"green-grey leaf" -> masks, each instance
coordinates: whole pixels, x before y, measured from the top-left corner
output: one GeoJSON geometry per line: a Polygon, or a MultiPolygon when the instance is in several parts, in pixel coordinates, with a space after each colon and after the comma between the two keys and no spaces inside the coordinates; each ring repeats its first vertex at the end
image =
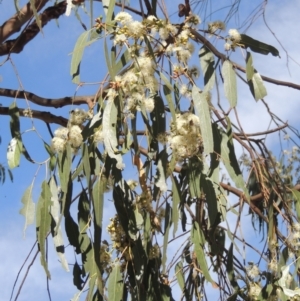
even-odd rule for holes
{"type": "Polygon", "coordinates": [[[262,79],[259,73],[255,70],[253,66],[253,62],[251,53],[247,52],[246,65],[246,72],[248,84],[251,92],[256,101],[263,98],[267,95],[267,92],[262,79]]]}
{"type": "Polygon", "coordinates": [[[180,260],[175,266],[175,271],[177,280],[180,288],[181,288],[182,292],[184,292],[185,282],[185,281],[182,269],[183,269],[183,264],[180,260]]]}
{"type": "Polygon", "coordinates": [[[56,251],[62,266],[66,271],[69,271],[68,263],[65,256],[64,251],[64,247],[63,236],[61,228],[59,224],[60,217],[61,215],[60,211],[61,209],[59,199],[59,192],[54,177],[51,177],[49,185],[50,190],[51,194],[51,204],[50,211],[52,218],[55,223],[55,228],[53,232],[52,230],[53,236],[53,240],[56,251]]]}
{"type": "Polygon", "coordinates": [[[168,248],[168,244],[169,232],[171,225],[172,221],[171,217],[172,213],[172,209],[169,203],[167,202],[166,202],[165,221],[164,237],[163,242],[162,262],[162,270],[164,274],[166,271],[167,252],[168,248]]]}
{"type": "Polygon", "coordinates": [[[35,210],[35,204],[32,199],[32,194],[33,184],[31,184],[26,190],[23,195],[21,200],[23,204],[23,206],[19,213],[23,215],[25,218],[25,223],[23,233],[24,239],[27,226],[31,224],[33,224],[34,220],[35,210]]]}
{"type": "Polygon", "coordinates": [[[106,19],[105,22],[108,23],[112,20],[112,16],[114,11],[115,4],[115,0],[103,0],[102,2],[104,11],[106,15],[106,19]]]}
{"type": "Polygon", "coordinates": [[[109,101],[106,105],[103,115],[103,128],[104,142],[105,148],[110,158],[116,159],[117,163],[116,167],[119,169],[123,169],[123,163],[121,154],[119,152],[118,147],[118,143],[116,134],[117,116],[117,108],[114,101],[109,101]]]}
{"type": "Polygon", "coordinates": [[[167,189],[166,181],[167,163],[168,163],[167,159],[168,155],[165,149],[159,153],[158,158],[156,174],[155,179],[155,186],[159,188],[162,192],[165,192],[167,189]]]}
{"type": "Polygon", "coordinates": [[[243,34],[241,34],[241,39],[239,43],[240,44],[244,45],[245,48],[249,47],[252,51],[266,55],[270,53],[274,56],[279,56],[280,58],[279,52],[276,48],[272,46],[262,42],[254,39],[247,35],[243,34]]]}
{"type": "Polygon", "coordinates": [[[232,108],[234,108],[237,104],[237,90],[236,75],[233,69],[233,65],[230,61],[226,60],[223,64],[222,69],[222,75],[224,80],[224,84],[225,96],[229,101],[231,109],[232,108]]]}
{"type": "Polygon", "coordinates": [[[173,231],[173,239],[175,236],[176,232],[178,228],[179,216],[179,206],[181,198],[180,197],[180,191],[179,184],[177,180],[177,178],[172,175],[171,174],[172,186],[172,192],[173,196],[172,197],[172,205],[173,203],[172,210],[172,223],[174,224],[173,231]]]}
{"type": "Polygon", "coordinates": [[[123,289],[124,283],[121,272],[120,271],[120,265],[119,263],[115,263],[109,276],[108,285],[108,300],[114,301],[118,301],[122,300],[123,294],[123,289]]]}
{"type": "Polygon", "coordinates": [[[41,255],[41,263],[45,270],[46,274],[49,279],[51,278],[47,263],[46,254],[45,244],[45,240],[50,230],[51,222],[51,216],[49,210],[50,210],[51,200],[51,193],[47,182],[45,180],[42,184],[42,191],[38,202],[37,209],[36,225],[38,230],[38,236],[37,234],[38,239],[39,247],[41,255]]]}
{"type": "Polygon", "coordinates": [[[204,46],[200,49],[199,53],[200,63],[204,76],[204,86],[205,84],[204,91],[206,92],[210,91],[213,87],[215,83],[215,75],[214,60],[214,56],[212,52],[205,46],[204,46]]]}
{"type": "Polygon", "coordinates": [[[200,126],[202,138],[203,139],[204,151],[207,154],[213,152],[214,148],[213,137],[210,112],[209,107],[209,105],[207,99],[207,93],[209,92],[203,92],[201,93],[200,89],[196,86],[194,85],[192,89],[192,97],[194,101],[196,112],[200,120],[200,126]]]}
{"type": "Polygon", "coordinates": [[[12,138],[12,139],[9,144],[7,150],[7,159],[9,168],[12,169],[19,166],[20,162],[20,157],[22,150],[22,142],[20,141],[16,138],[12,138]]]}
{"type": "Polygon", "coordinates": [[[41,32],[42,32],[42,23],[40,18],[38,14],[38,12],[35,6],[36,5],[36,1],[34,0],[30,0],[30,8],[32,9],[34,17],[35,17],[36,24],[37,24],[41,32]]]}
{"type": "Polygon", "coordinates": [[[208,266],[206,261],[206,257],[204,251],[205,239],[201,229],[200,228],[197,222],[194,222],[194,224],[191,230],[191,241],[193,242],[196,255],[201,271],[202,269],[203,274],[207,281],[211,282],[214,286],[216,285],[209,273],[208,266]]]}
{"type": "Polygon", "coordinates": [[[71,63],[71,68],[70,72],[72,77],[72,81],[76,84],[79,84],[80,82],[80,65],[81,61],[87,42],[90,32],[91,31],[86,31],[81,34],[77,40],[77,41],[74,48],[71,63]]]}
{"type": "Polygon", "coordinates": [[[222,139],[221,146],[221,158],[224,165],[230,177],[234,182],[237,188],[238,188],[242,189],[245,194],[248,199],[249,197],[249,193],[247,189],[239,167],[238,161],[237,161],[233,144],[231,143],[230,142],[229,138],[225,132],[221,130],[222,139]]]}

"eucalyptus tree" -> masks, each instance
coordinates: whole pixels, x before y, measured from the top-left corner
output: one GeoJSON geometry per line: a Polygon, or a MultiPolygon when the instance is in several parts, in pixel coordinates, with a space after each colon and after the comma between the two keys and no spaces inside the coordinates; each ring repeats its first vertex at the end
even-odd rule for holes
{"type": "MultiPolygon", "coordinates": [[[[50,21],[75,14],[84,28],[73,49],[70,71],[75,90],[90,83],[81,81],[81,67],[86,58],[83,52],[101,44],[104,50],[94,60],[102,61],[104,70],[97,79],[97,89],[93,94],[52,99],[39,96],[21,87],[17,89],[0,88],[1,96],[14,99],[9,106],[0,106],[0,114],[10,116],[11,139],[7,151],[8,166],[12,169],[19,166],[21,156],[46,169],[47,177],[42,183],[38,200],[34,200],[32,191],[37,184],[34,179],[23,195],[21,212],[25,219],[25,228],[34,223],[36,228],[39,256],[47,278],[52,274],[47,263],[47,239],[53,242],[63,269],[73,270],[75,300],[210,300],[214,291],[220,300],[296,300],[299,292],[297,285],[300,223],[300,187],[297,183],[299,155],[297,130],[274,114],[267,101],[266,82],[299,91],[300,85],[261,75],[253,60],[253,53],[263,56],[273,56],[275,66],[279,56],[279,50],[268,43],[242,33],[239,27],[226,29],[226,25],[241,7],[243,1],[234,1],[218,19],[207,18],[208,1],[186,1],[174,9],[172,1],[141,0],[134,2],[108,0],[98,3],[79,1],[57,1],[53,4],[45,0],[30,1],[22,9],[15,0],[16,14],[2,24],[0,34],[0,53],[6,64],[13,64],[14,52],[21,56],[25,46],[43,32],[45,25],[50,21]],[[254,133],[246,133],[243,128],[243,117],[238,108],[242,93],[253,100],[253,106],[261,104],[270,121],[270,128],[254,133]],[[50,134],[39,137],[49,158],[39,164],[27,150],[23,137],[27,132],[20,129],[26,117],[32,124],[32,130],[37,131],[36,120],[43,120],[50,134]],[[290,138],[292,146],[277,159],[265,138],[279,132],[279,139],[290,138]],[[242,236],[244,214],[252,215],[252,225],[246,225],[261,234],[262,242],[256,245],[242,236]],[[88,11],[92,23],[87,27],[79,16],[80,8],[88,11]],[[55,108],[72,107],[71,111],[60,117],[55,108]],[[65,249],[66,244],[77,255],[67,259],[65,249]],[[20,105],[19,99],[25,99],[27,106],[20,105]],[[95,10],[101,11],[94,21],[95,10]],[[108,214],[111,220],[105,224],[108,214]]],[[[248,17],[244,24],[244,32],[269,7],[263,2],[248,17]]]]}

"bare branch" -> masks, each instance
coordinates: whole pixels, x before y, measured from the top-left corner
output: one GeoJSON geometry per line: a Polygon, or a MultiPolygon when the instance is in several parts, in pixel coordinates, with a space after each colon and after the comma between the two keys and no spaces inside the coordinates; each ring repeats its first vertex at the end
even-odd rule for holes
{"type": "MultiPolygon", "coordinates": [[[[21,27],[27,22],[28,22],[33,15],[33,11],[32,11],[30,3],[28,2],[19,12],[14,15],[0,26],[0,43],[2,43],[9,37],[13,34],[21,30],[21,27]]],[[[38,12],[39,11],[45,6],[45,4],[50,0],[36,0],[35,2],[35,6],[38,12]]]]}
{"type": "MultiPolygon", "coordinates": [[[[35,20],[34,22],[27,27],[19,36],[18,38],[12,40],[8,40],[0,45],[0,56],[6,55],[10,53],[19,53],[23,50],[24,46],[34,38],[40,31],[40,29],[35,20]]],[[[62,1],[56,5],[48,8],[40,15],[41,25],[43,28],[47,23],[53,19],[57,19],[63,14],[65,13],[66,7],[66,2],[62,1]]]]}
{"type": "Polygon", "coordinates": [[[0,96],[11,97],[9,98],[25,99],[37,105],[46,107],[59,108],[69,105],[77,105],[86,104],[90,106],[93,101],[95,96],[93,95],[85,96],[65,97],[53,99],[49,98],[45,98],[35,95],[36,94],[30,92],[11,89],[1,89],[0,87],[0,96]]]}
{"type": "MultiPolygon", "coordinates": [[[[220,52],[203,36],[195,30],[191,28],[191,32],[194,37],[194,40],[200,42],[208,48],[218,57],[223,61],[227,59],[226,55],[220,52]]],[[[295,89],[300,90],[300,85],[290,82],[282,81],[278,80],[262,75],[261,74],[261,78],[265,81],[277,85],[289,87],[295,89]]],[[[234,62],[232,62],[232,63],[236,69],[241,71],[246,74],[246,69],[234,62]]]]}
{"type": "MultiPolygon", "coordinates": [[[[57,116],[49,112],[33,110],[30,111],[31,113],[33,118],[39,119],[45,122],[46,123],[53,123],[66,127],[69,120],[61,116],[57,116]]],[[[9,115],[9,108],[7,107],[0,107],[0,115],[9,115]]],[[[29,118],[28,117],[24,115],[24,109],[19,109],[19,112],[20,116],[29,118]]]]}

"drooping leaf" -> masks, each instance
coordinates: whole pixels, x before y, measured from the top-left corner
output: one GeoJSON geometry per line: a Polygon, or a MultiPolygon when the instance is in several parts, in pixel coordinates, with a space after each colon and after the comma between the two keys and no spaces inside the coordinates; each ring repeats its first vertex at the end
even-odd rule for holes
{"type": "MultiPolygon", "coordinates": [[[[172,119],[172,120],[175,124],[176,118],[176,113],[174,104],[172,99],[172,95],[171,93],[173,90],[173,88],[170,82],[165,75],[161,72],[159,73],[160,77],[163,81],[164,83],[163,87],[163,91],[165,96],[171,113],[172,119]]],[[[175,125],[176,127],[176,124],[175,125]]]]}
{"type": "Polygon", "coordinates": [[[214,56],[212,52],[205,46],[204,46],[200,49],[199,53],[200,63],[204,76],[204,92],[209,92],[214,87],[215,81],[215,73],[214,60],[214,56]]]}
{"type": "Polygon", "coordinates": [[[172,175],[171,174],[172,186],[172,222],[174,226],[173,227],[173,239],[175,236],[176,232],[178,228],[179,216],[179,206],[181,198],[180,197],[180,193],[179,184],[177,178],[172,175]]]}
{"type": "Polygon", "coordinates": [[[158,158],[156,174],[155,179],[155,186],[159,188],[162,192],[165,192],[167,189],[166,179],[167,167],[167,163],[168,163],[167,159],[168,155],[166,151],[166,148],[159,153],[158,158]]]}
{"type": "Polygon", "coordinates": [[[8,110],[10,117],[10,129],[12,138],[16,138],[19,140],[21,140],[20,124],[19,115],[19,109],[17,106],[16,102],[14,102],[9,106],[9,110],[8,110]]]}
{"type": "Polygon", "coordinates": [[[222,136],[221,149],[221,158],[224,165],[230,177],[234,182],[237,188],[238,188],[242,189],[248,199],[249,197],[249,193],[246,187],[236,156],[233,144],[226,133],[224,131],[220,130],[221,136],[222,136]]]}
{"type": "Polygon", "coordinates": [[[71,63],[71,68],[70,73],[72,77],[72,81],[76,84],[80,84],[80,65],[84,51],[84,50],[87,45],[88,38],[90,33],[90,31],[86,31],[81,34],[78,38],[73,51],[71,63]]]}
{"type": "Polygon", "coordinates": [[[189,159],[188,166],[187,175],[188,181],[188,185],[191,198],[200,198],[201,196],[201,188],[200,183],[202,168],[202,164],[197,157],[194,157],[189,159]]]}
{"type": "Polygon", "coordinates": [[[233,69],[233,67],[232,63],[228,60],[227,60],[223,63],[222,70],[222,75],[224,80],[224,84],[225,96],[229,101],[231,109],[232,108],[234,108],[237,104],[237,88],[236,75],[233,69]]]}
{"type": "Polygon", "coordinates": [[[22,142],[16,138],[12,138],[12,139],[9,144],[7,150],[7,159],[9,168],[12,169],[19,166],[20,162],[20,157],[22,150],[22,142]]]}
{"type": "Polygon", "coordinates": [[[120,179],[116,184],[113,190],[113,196],[114,202],[118,215],[121,224],[123,228],[126,233],[131,239],[135,241],[139,236],[138,229],[132,204],[133,204],[133,194],[130,188],[127,183],[124,179],[120,179]]]}
{"type": "Polygon", "coordinates": [[[34,220],[35,212],[35,204],[32,199],[32,194],[33,184],[31,184],[25,191],[22,197],[22,201],[23,205],[22,209],[20,210],[20,214],[22,214],[25,218],[25,223],[23,233],[24,239],[25,237],[25,233],[28,225],[33,224],[34,220]]]}
{"type": "Polygon", "coordinates": [[[109,276],[108,283],[108,300],[114,301],[118,301],[122,300],[123,290],[124,283],[121,272],[120,271],[120,264],[116,263],[115,263],[109,276]]]}
{"type": "MultiPolygon", "coordinates": [[[[100,252],[102,233],[103,208],[104,204],[104,194],[106,186],[106,180],[104,176],[99,178],[93,187],[93,191],[92,195],[93,195],[92,201],[93,207],[94,232],[94,236],[93,240],[94,244],[93,246],[94,252],[94,258],[96,265],[96,270],[98,278],[101,279],[101,268],[100,255],[99,257],[100,252]]],[[[100,288],[101,284],[99,279],[97,285],[100,292],[100,288]]]]}
{"type": "Polygon", "coordinates": [[[126,49],[114,66],[114,71],[113,69],[114,74],[118,74],[131,60],[132,58],[128,49],[126,49]]]}
{"type": "Polygon", "coordinates": [[[37,230],[37,238],[41,255],[41,263],[45,270],[46,274],[49,279],[51,278],[50,273],[48,267],[46,256],[46,248],[45,241],[48,234],[50,230],[51,222],[50,208],[51,204],[51,194],[50,189],[47,182],[45,180],[42,184],[42,191],[38,201],[37,210],[36,222],[37,230]]]}
{"type": "Polygon", "coordinates": [[[185,282],[184,275],[182,269],[183,271],[183,265],[181,261],[179,261],[175,266],[175,271],[177,280],[180,288],[181,288],[182,292],[184,292],[185,288],[185,282]]]}
{"type": "Polygon", "coordinates": [[[266,88],[265,88],[261,77],[259,73],[254,69],[253,64],[253,60],[251,54],[252,53],[247,52],[246,65],[246,72],[248,84],[251,92],[256,101],[265,97],[267,94],[266,88]]]}
{"type": "Polygon", "coordinates": [[[243,34],[241,34],[241,39],[239,43],[240,44],[241,44],[245,47],[243,48],[248,48],[248,47],[254,52],[260,53],[266,55],[267,55],[270,53],[274,56],[279,56],[280,58],[279,52],[276,48],[272,46],[262,42],[254,39],[247,35],[243,34]]]}
{"type": "Polygon", "coordinates": [[[84,142],[82,145],[82,152],[83,168],[84,172],[88,187],[90,187],[91,173],[90,161],[89,158],[88,147],[84,142]]]}
{"type": "Polygon", "coordinates": [[[122,157],[118,149],[118,143],[116,134],[117,116],[117,108],[114,101],[109,101],[106,105],[103,115],[103,128],[104,142],[105,148],[110,158],[115,159],[117,162],[116,167],[119,169],[123,169],[123,162],[122,157]]]}
{"type": "Polygon", "coordinates": [[[84,283],[81,277],[82,273],[82,269],[81,268],[77,262],[78,261],[76,261],[73,268],[73,284],[76,286],[78,290],[81,290],[82,288],[83,283],[84,283]]]}
{"type": "Polygon", "coordinates": [[[114,10],[115,4],[115,0],[103,0],[102,2],[104,11],[106,15],[106,18],[105,22],[108,23],[112,20],[112,18],[114,10]]]}
{"type": "Polygon", "coordinates": [[[172,214],[172,209],[169,203],[167,201],[166,204],[165,216],[164,233],[163,245],[162,260],[162,270],[164,274],[166,271],[166,266],[167,256],[168,244],[169,232],[172,222],[172,218],[171,220],[172,214]]]}
{"type": "Polygon", "coordinates": [[[209,273],[208,266],[206,261],[206,257],[204,251],[205,239],[201,229],[200,228],[197,222],[194,222],[193,226],[191,230],[191,241],[193,242],[196,255],[198,263],[202,272],[204,276],[207,281],[211,282],[214,287],[217,287],[216,283],[214,282],[209,273]]]}
{"type": "Polygon", "coordinates": [[[110,77],[111,80],[114,81],[115,75],[116,75],[114,71],[113,64],[115,63],[111,62],[109,55],[109,52],[107,44],[106,39],[104,39],[104,44],[103,42],[104,47],[104,51],[106,63],[110,77]]]}
{"type": "Polygon", "coordinates": [[[60,219],[61,213],[60,208],[61,210],[59,199],[59,191],[55,181],[54,177],[51,177],[49,185],[50,190],[51,194],[51,204],[50,211],[52,218],[52,233],[54,245],[58,256],[62,266],[66,271],[69,271],[68,263],[65,256],[65,250],[63,238],[63,234],[60,225],[58,224],[60,219]]]}
{"type": "Polygon", "coordinates": [[[209,223],[209,227],[211,227],[215,224],[216,218],[218,215],[218,202],[215,191],[214,186],[212,182],[206,175],[202,174],[201,177],[201,186],[205,195],[205,197],[207,201],[208,211],[209,223]]]}
{"type": "Polygon", "coordinates": [[[209,106],[207,99],[207,92],[201,92],[199,88],[198,88],[194,85],[192,89],[192,95],[194,102],[197,116],[199,117],[200,123],[201,134],[202,136],[204,148],[204,153],[208,154],[214,151],[213,137],[211,121],[209,106]]]}
{"type": "Polygon", "coordinates": [[[40,17],[39,17],[37,9],[35,5],[36,5],[36,1],[34,0],[30,0],[30,6],[33,12],[33,14],[35,18],[36,23],[38,26],[41,32],[42,32],[42,23],[40,17]]]}
{"type": "Polygon", "coordinates": [[[158,134],[163,133],[165,133],[166,129],[166,120],[165,107],[162,98],[158,95],[157,94],[154,98],[155,106],[154,105],[154,110],[150,113],[150,117],[152,122],[152,131],[154,138],[157,138],[158,134]]]}

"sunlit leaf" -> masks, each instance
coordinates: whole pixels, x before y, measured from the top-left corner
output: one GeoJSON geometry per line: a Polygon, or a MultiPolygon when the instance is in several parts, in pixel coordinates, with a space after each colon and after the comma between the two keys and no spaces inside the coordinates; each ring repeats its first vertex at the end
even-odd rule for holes
{"type": "Polygon", "coordinates": [[[205,46],[204,46],[200,49],[199,53],[200,63],[204,76],[204,83],[205,87],[204,88],[204,92],[208,92],[209,91],[214,87],[215,81],[215,73],[214,60],[214,56],[212,52],[205,46]]]}
{"type": "Polygon", "coordinates": [[[163,192],[167,191],[166,178],[167,166],[166,168],[167,163],[167,159],[168,155],[165,149],[163,150],[162,150],[158,156],[157,169],[155,179],[155,185],[163,192]]]}
{"type": "Polygon", "coordinates": [[[115,159],[117,162],[116,167],[119,169],[123,169],[123,162],[121,154],[119,152],[118,147],[118,143],[116,134],[117,116],[117,108],[114,101],[109,101],[106,105],[103,115],[103,128],[104,142],[105,148],[110,158],[115,159]]]}
{"type": "Polygon", "coordinates": [[[222,75],[224,80],[224,84],[225,96],[229,101],[231,109],[232,108],[234,108],[237,104],[237,88],[236,75],[233,69],[233,65],[230,61],[226,60],[223,64],[222,69],[222,75]]]}
{"type": "Polygon", "coordinates": [[[38,3],[34,0],[30,0],[30,8],[32,9],[34,17],[35,17],[36,24],[37,24],[41,32],[42,32],[42,22],[38,14],[37,8],[36,7],[36,3],[38,3]]]}
{"type": "Polygon", "coordinates": [[[173,239],[175,236],[176,232],[178,228],[179,216],[179,204],[181,199],[180,194],[179,184],[176,177],[172,176],[171,175],[172,185],[172,191],[173,195],[172,196],[172,223],[174,224],[173,229],[173,239]]]}
{"type": "Polygon", "coordinates": [[[108,300],[114,301],[118,301],[122,300],[123,290],[124,283],[120,269],[120,264],[116,263],[115,263],[109,276],[108,283],[108,300]]]}
{"type": "Polygon", "coordinates": [[[175,266],[175,271],[177,280],[180,288],[181,288],[182,292],[184,292],[185,286],[185,282],[184,275],[182,269],[183,271],[183,265],[181,261],[179,261],[175,266]]]}
{"type": "Polygon", "coordinates": [[[52,230],[53,240],[56,251],[62,266],[66,271],[69,271],[69,268],[68,263],[65,256],[65,250],[63,238],[63,234],[60,226],[59,223],[58,225],[61,214],[60,212],[61,208],[59,200],[59,191],[56,183],[54,177],[51,177],[49,185],[50,190],[51,194],[51,204],[50,211],[53,221],[52,225],[50,226],[54,227],[52,230]]]}
{"type": "Polygon", "coordinates": [[[90,33],[90,31],[86,31],[81,34],[78,38],[73,51],[71,63],[71,68],[70,73],[72,77],[72,81],[76,84],[80,84],[80,65],[84,51],[84,50],[87,45],[88,38],[90,33]]]}
{"type": "Polygon", "coordinates": [[[164,236],[163,243],[162,262],[163,273],[167,272],[166,271],[167,252],[168,248],[168,244],[169,232],[171,225],[172,221],[171,216],[172,218],[172,209],[169,203],[167,202],[166,201],[165,219],[164,236]]]}
{"type": "Polygon", "coordinates": [[[113,14],[115,5],[115,0],[102,0],[103,8],[106,15],[106,19],[105,22],[108,23],[112,20],[112,18],[113,14]]]}
{"type": "Polygon", "coordinates": [[[194,85],[192,89],[192,95],[194,102],[197,115],[199,117],[201,133],[203,141],[204,148],[204,152],[207,154],[211,153],[214,149],[213,138],[211,120],[209,106],[207,98],[207,92],[201,92],[199,88],[198,88],[194,85]]]}
{"type": "Polygon", "coordinates": [[[19,166],[20,162],[20,157],[22,149],[22,142],[15,138],[13,138],[10,142],[7,149],[7,159],[9,168],[12,169],[19,166]]]}
{"type": "Polygon", "coordinates": [[[246,72],[248,84],[251,92],[256,101],[265,97],[267,94],[266,88],[265,88],[261,77],[259,73],[255,70],[253,66],[253,62],[251,54],[247,51],[246,66],[246,72]]]}
{"type": "Polygon", "coordinates": [[[193,226],[191,230],[191,241],[193,242],[196,255],[198,263],[203,274],[207,281],[211,282],[212,283],[215,288],[216,284],[211,277],[209,272],[205,254],[204,251],[205,239],[201,229],[200,228],[197,222],[194,222],[193,226]]]}
{"type": "Polygon", "coordinates": [[[37,214],[36,219],[37,233],[39,248],[41,255],[41,263],[45,270],[46,274],[49,279],[51,278],[50,273],[48,267],[46,256],[46,246],[45,242],[46,238],[49,233],[51,224],[51,217],[50,213],[51,199],[51,193],[47,182],[45,180],[42,184],[42,190],[37,206],[37,214]]]}
{"type": "Polygon", "coordinates": [[[25,237],[25,233],[28,225],[33,224],[35,215],[35,204],[32,199],[32,194],[33,184],[31,184],[25,191],[22,197],[22,201],[23,205],[22,209],[20,210],[20,214],[22,214],[25,218],[25,223],[23,233],[24,239],[25,237]]]}

